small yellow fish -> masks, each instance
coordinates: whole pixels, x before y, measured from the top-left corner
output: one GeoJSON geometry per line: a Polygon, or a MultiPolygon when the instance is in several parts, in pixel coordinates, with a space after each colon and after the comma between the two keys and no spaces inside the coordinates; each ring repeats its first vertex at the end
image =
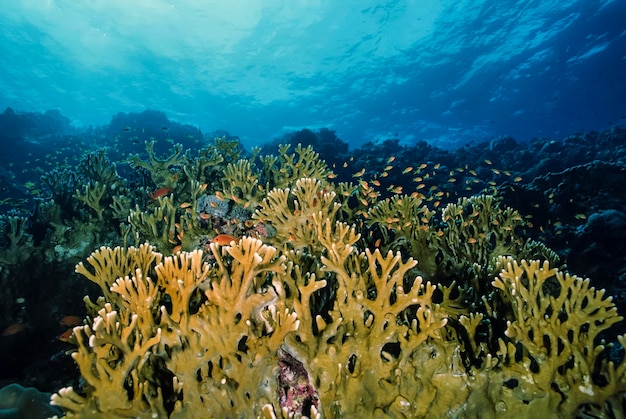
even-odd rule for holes
{"type": "Polygon", "coordinates": [[[353,173],[353,177],[360,177],[364,175],[366,170],[364,167],[363,169],[359,171],[354,174],[353,173]]]}

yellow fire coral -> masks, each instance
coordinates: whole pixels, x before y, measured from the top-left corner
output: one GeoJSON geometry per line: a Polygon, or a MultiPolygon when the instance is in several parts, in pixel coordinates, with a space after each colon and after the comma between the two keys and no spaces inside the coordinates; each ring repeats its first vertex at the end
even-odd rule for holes
{"type": "Polygon", "coordinates": [[[501,257],[499,261],[502,271],[494,281],[494,286],[500,291],[502,298],[510,308],[505,335],[500,341],[498,358],[516,374],[520,386],[526,393],[522,400],[542,394],[552,401],[546,403],[564,413],[574,412],[580,404],[599,402],[618,392],[626,391],[626,379],[623,365],[617,369],[610,363],[599,368],[597,364],[599,354],[606,349],[603,345],[594,346],[599,333],[622,319],[609,298],[604,297],[604,290],[596,290],[590,286],[589,279],[582,279],[550,267],[547,261],[542,264],[538,261],[527,262],[523,260],[519,263],[509,258],[501,257]]]}
{"type": "MultiPolygon", "coordinates": [[[[253,219],[274,226],[277,235],[264,242],[246,236],[228,246],[209,245],[207,253],[197,250],[165,257],[148,244],[126,248],[101,248],[88,258],[89,267],[80,263],[75,270],[100,286],[103,296],[95,302],[85,299],[90,313],[87,324],[73,329],[77,350],[72,354],[85,380],[85,387],[61,389],[52,402],[67,410],[67,417],[289,417],[310,416],[337,417],[529,417],[569,417],[590,406],[602,407],[626,391],[626,362],[610,355],[609,345],[598,341],[600,333],[621,319],[611,301],[586,281],[550,266],[548,261],[522,260],[529,252],[514,230],[523,222],[516,211],[498,208],[491,197],[483,196],[448,206],[437,224],[434,212],[418,206],[421,201],[398,196],[366,211],[369,226],[380,224],[418,251],[415,255],[376,248],[354,226],[337,219],[341,205],[333,185],[317,178],[300,178],[286,188],[274,188],[262,199],[253,219]],[[434,282],[449,271],[462,283],[441,285],[434,282]],[[422,259],[430,265],[420,270],[422,259]],[[497,258],[498,252],[511,255],[497,258]]],[[[155,231],[155,239],[167,240],[170,223],[155,231]]]]}
{"type": "Polygon", "coordinates": [[[93,317],[92,325],[75,327],[74,334],[78,349],[73,355],[86,382],[85,388],[79,391],[69,388],[63,389],[53,397],[53,403],[68,410],[67,416],[90,417],[94,415],[106,415],[118,417],[227,417],[236,412],[240,415],[249,416],[262,410],[264,405],[274,406],[280,411],[275,397],[277,384],[273,379],[278,361],[277,352],[286,335],[298,327],[296,315],[285,308],[283,295],[279,295],[272,285],[271,276],[285,272],[284,257],[277,255],[276,250],[255,239],[245,237],[236,246],[225,248],[211,247],[214,264],[203,263],[203,253],[198,251],[165,258],[146,244],[136,248],[101,248],[88,259],[93,271],[79,263],[77,271],[98,284],[106,295],[97,302],[88,304],[94,309],[101,307],[93,317]],[[156,276],[154,282],[150,276],[153,272],[156,276]]]}
{"type": "Polygon", "coordinates": [[[129,161],[132,168],[142,168],[149,172],[155,184],[159,187],[168,187],[173,188],[176,184],[176,180],[172,179],[170,168],[184,165],[187,157],[183,154],[184,150],[181,144],[175,144],[171,155],[164,159],[157,158],[154,152],[154,141],[146,142],[146,148],[148,156],[148,161],[143,161],[136,155],[131,155],[129,161]]]}
{"type": "MultiPolygon", "coordinates": [[[[334,305],[327,315],[315,317],[315,332],[303,327],[290,337],[287,346],[304,363],[316,384],[323,410],[327,417],[374,415],[411,416],[418,412],[424,414],[429,403],[416,402],[420,386],[417,377],[400,373],[412,364],[416,351],[429,339],[440,340],[440,330],[447,322],[437,311],[432,299],[436,287],[419,277],[411,277],[410,271],[418,263],[411,259],[403,262],[399,253],[383,255],[378,251],[355,252],[353,245],[358,238],[353,229],[338,222],[334,230],[340,234],[319,233],[328,255],[321,257],[322,271],[331,275],[326,280],[336,285],[334,305]]],[[[306,311],[302,315],[308,317],[306,311]]]]}
{"type": "Polygon", "coordinates": [[[237,203],[247,207],[255,208],[262,194],[259,188],[259,176],[255,173],[249,160],[242,159],[237,162],[228,164],[224,173],[224,177],[222,180],[222,194],[226,199],[231,199],[237,203]]]}
{"type": "Polygon", "coordinates": [[[260,203],[260,207],[255,213],[253,218],[262,223],[267,223],[276,229],[276,236],[268,240],[276,244],[287,243],[296,248],[306,247],[313,251],[319,251],[321,248],[317,229],[321,222],[328,219],[332,223],[340,206],[335,200],[336,192],[326,188],[323,182],[312,178],[303,178],[296,181],[293,188],[280,189],[276,188],[269,192],[264,200],[260,203]]]}
{"type": "Polygon", "coordinates": [[[224,172],[221,195],[226,199],[231,199],[238,204],[255,209],[257,204],[263,197],[263,193],[274,188],[287,188],[299,179],[306,178],[324,179],[331,173],[324,162],[319,159],[319,155],[310,146],[306,147],[299,145],[295,148],[295,153],[286,154],[291,145],[280,145],[279,150],[279,156],[259,156],[262,166],[261,170],[256,169],[254,163],[256,155],[249,159],[242,159],[228,164],[224,172]]]}
{"type": "Polygon", "coordinates": [[[366,213],[366,226],[379,226],[384,239],[377,246],[383,247],[396,251],[404,249],[414,258],[420,262],[419,270],[423,273],[433,275],[436,270],[435,257],[437,253],[433,245],[437,231],[430,225],[434,214],[425,204],[421,198],[416,196],[397,195],[379,202],[366,213]],[[394,231],[393,239],[388,233],[394,231]]]}
{"type": "Polygon", "coordinates": [[[103,215],[104,209],[101,205],[101,200],[104,195],[106,191],[107,186],[98,182],[91,182],[83,186],[83,191],[77,189],[74,196],[74,197],[83,202],[95,212],[99,221],[103,221],[103,215]]]}

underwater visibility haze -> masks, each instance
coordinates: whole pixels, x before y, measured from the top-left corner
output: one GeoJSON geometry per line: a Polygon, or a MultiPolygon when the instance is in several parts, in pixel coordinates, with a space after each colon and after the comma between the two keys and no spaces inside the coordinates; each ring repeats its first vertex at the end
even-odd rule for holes
{"type": "Polygon", "coordinates": [[[626,408],[626,175],[626,2],[617,0],[513,1],[471,0],[449,1],[298,1],[23,0],[3,3],[0,21],[0,418],[77,417],[189,418],[196,417],[453,417],[510,418],[624,417],[626,408]]]}
{"type": "Polygon", "coordinates": [[[447,148],[507,134],[523,142],[534,137],[561,138],[574,132],[606,129],[626,117],[624,23],[626,5],[619,1],[590,0],[494,2],[490,1],[300,1],[293,3],[274,1],[144,1],[131,4],[117,0],[93,3],[28,0],[4,4],[1,20],[0,106],[27,111],[57,109],[81,126],[106,124],[116,112],[139,112],[148,108],[163,111],[172,119],[208,130],[223,129],[238,135],[249,146],[296,129],[327,127],[336,130],[341,138],[355,145],[396,135],[406,142],[424,140],[447,148]]]}

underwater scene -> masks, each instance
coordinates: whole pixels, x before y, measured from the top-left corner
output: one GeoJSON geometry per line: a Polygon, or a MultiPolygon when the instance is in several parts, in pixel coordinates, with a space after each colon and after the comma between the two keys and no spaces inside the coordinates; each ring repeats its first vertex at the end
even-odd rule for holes
{"type": "Polygon", "coordinates": [[[281,2],[275,0],[91,2],[23,0],[4,5],[0,19],[0,418],[618,418],[626,416],[626,25],[626,4],[617,0],[495,2],[484,0],[281,2]]]}

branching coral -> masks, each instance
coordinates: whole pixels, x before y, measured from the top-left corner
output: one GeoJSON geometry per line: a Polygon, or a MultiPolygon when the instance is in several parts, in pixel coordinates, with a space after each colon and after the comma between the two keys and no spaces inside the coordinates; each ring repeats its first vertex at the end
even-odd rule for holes
{"type": "MultiPolygon", "coordinates": [[[[467,401],[463,413],[469,417],[508,417],[523,418],[533,414],[548,418],[575,417],[578,411],[589,406],[608,408],[611,399],[626,391],[625,363],[621,359],[617,365],[610,358],[608,348],[597,340],[599,334],[620,320],[610,298],[605,298],[604,293],[589,286],[588,281],[550,267],[548,262],[516,260],[510,257],[500,257],[497,263],[500,273],[493,283],[497,291],[490,299],[485,313],[476,313],[460,317],[460,321],[467,334],[473,350],[464,346],[469,342],[459,342],[463,352],[481,353],[468,370],[472,378],[470,390],[464,397],[467,401]],[[488,315],[491,320],[487,327],[481,324],[488,315]],[[497,332],[503,323],[504,334],[497,332]]],[[[622,342],[626,337],[621,335],[618,340],[622,342]]],[[[604,418],[605,412],[598,415],[604,418]]]]}
{"type": "Polygon", "coordinates": [[[146,240],[156,245],[159,250],[171,252],[174,247],[179,244],[176,240],[177,229],[176,210],[172,197],[159,197],[155,206],[151,212],[143,211],[137,206],[135,210],[131,210],[128,219],[131,229],[132,234],[137,243],[146,240]]]}
{"type": "Polygon", "coordinates": [[[192,180],[190,184],[190,202],[183,203],[177,206],[172,195],[158,198],[154,203],[154,207],[150,210],[141,210],[138,206],[129,212],[128,221],[135,245],[143,241],[148,241],[157,246],[160,251],[167,253],[175,253],[180,250],[192,250],[197,244],[199,235],[203,232],[200,226],[198,204],[207,186],[192,180]]]}
{"type": "Polygon", "coordinates": [[[416,262],[411,259],[402,263],[400,255],[388,254],[384,256],[377,250],[356,254],[346,242],[329,245],[329,258],[322,257],[325,271],[332,272],[336,280],[337,287],[335,304],[326,321],[319,315],[316,320],[318,333],[313,336],[298,332],[291,343],[294,352],[299,355],[313,375],[313,381],[317,384],[321,402],[328,416],[337,417],[362,414],[387,415],[413,415],[420,407],[413,398],[416,387],[416,377],[398,374],[411,363],[415,351],[430,338],[440,339],[439,329],[447,323],[437,312],[432,297],[435,287],[418,276],[407,289],[402,285],[416,262]],[[416,311],[412,320],[403,321],[403,312],[411,307],[416,311]]]}
{"type": "Polygon", "coordinates": [[[518,212],[510,208],[500,209],[492,195],[480,195],[461,199],[455,204],[449,204],[442,212],[442,219],[446,226],[444,234],[438,241],[438,246],[446,253],[453,271],[463,271],[465,267],[476,264],[486,269],[495,264],[497,256],[508,254],[517,254],[522,246],[522,240],[515,230],[523,225],[523,218],[518,212]]]}
{"type": "Polygon", "coordinates": [[[0,216],[0,271],[4,267],[21,263],[28,259],[34,246],[32,236],[27,232],[28,219],[15,213],[8,213],[10,214],[0,216]]]}
{"type": "Polygon", "coordinates": [[[420,261],[419,269],[424,273],[434,275],[436,271],[435,257],[438,251],[433,245],[437,232],[432,225],[433,212],[428,208],[420,197],[396,195],[391,198],[386,199],[379,202],[364,214],[366,225],[370,227],[377,224],[385,236],[384,242],[378,243],[376,246],[394,250],[405,249],[411,256],[420,261]],[[390,238],[390,231],[394,232],[390,238]]]}
{"type": "MultiPolygon", "coordinates": [[[[610,300],[586,281],[550,266],[553,255],[547,247],[521,239],[523,220],[518,211],[499,207],[493,197],[482,196],[459,200],[439,213],[425,206],[419,195],[394,197],[382,202],[368,184],[332,186],[323,164],[309,162],[316,157],[300,147],[295,156],[264,160],[273,167],[290,168],[274,174],[257,173],[248,159],[232,163],[221,187],[239,200],[259,201],[252,220],[274,228],[277,234],[262,241],[248,237],[207,245],[208,254],[197,250],[165,257],[149,245],[126,248],[102,248],[87,259],[91,269],[80,263],[75,270],[100,286],[104,295],[95,302],[86,299],[89,315],[87,325],[73,329],[78,349],[73,355],[86,382],[83,389],[62,389],[52,401],[68,410],[68,416],[165,417],[298,417],[302,415],[332,417],[483,417],[514,416],[570,417],[585,406],[606,406],[626,391],[626,363],[610,353],[610,346],[599,341],[599,334],[621,319],[610,300]],[[376,226],[387,235],[379,242],[368,234],[376,226]],[[367,201],[342,212],[356,197],[367,201]],[[266,192],[258,183],[283,185],[266,192]],[[312,171],[318,176],[291,178],[312,171]]],[[[134,210],[129,219],[134,236],[154,242],[164,253],[177,249],[196,227],[202,205],[207,185],[191,181],[188,202],[175,206],[173,197],[160,197],[151,213],[134,210]]]]}
{"type": "Polygon", "coordinates": [[[175,144],[170,155],[163,159],[157,158],[154,152],[154,142],[145,143],[148,156],[147,161],[141,160],[138,155],[130,155],[129,162],[132,167],[147,170],[156,188],[164,188],[182,193],[187,197],[189,193],[188,187],[197,184],[210,186],[211,191],[219,188],[225,167],[241,154],[239,142],[229,140],[224,137],[214,139],[215,145],[200,149],[195,157],[191,157],[191,151],[183,149],[182,145],[175,144]]]}
{"type": "MultiPolygon", "coordinates": [[[[201,184],[211,182],[217,177],[215,172],[223,168],[225,160],[224,156],[217,147],[209,147],[199,150],[198,157],[192,158],[187,157],[183,170],[188,179],[201,183],[201,184]]],[[[217,145],[219,138],[214,139],[217,145]]]]}
{"type": "Polygon", "coordinates": [[[255,208],[258,202],[261,198],[262,194],[259,188],[259,176],[255,173],[249,160],[241,159],[235,163],[231,163],[227,165],[222,182],[222,193],[225,198],[232,200],[239,205],[243,205],[247,208],[255,208]]]}
{"type": "Polygon", "coordinates": [[[95,152],[86,153],[81,160],[76,171],[65,170],[61,171],[56,170],[42,176],[42,180],[50,190],[54,202],[62,208],[64,212],[71,214],[82,210],[76,206],[76,201],[81,202],[94,211],[99,222],[107,219],[104,215],[105,211],[113,202],[114,196],[124,195],[126,191],[125,181],[118,175],[115,165],[108,161],[104,148],[95,152]]]}
{"type": "Polygon", "coordinates": [[[85,204],[95,212],[99,221],[103,221],[103,213],[105,208],[102,206],[101,201],[106,191],[107,186],[98,182],[91,182],[85,185],[84,185],[82,190],[78,189],[76,191],[74,197],[85,204]]]}
{"type": "Polygon", "coordinates": [[[94,211],[99,222],[105,221],[108,217],[104,217],[105,210],[111,208],[115,211],[114,203],[127,192],[125,182],[117,173],[115,165],[108,161],[105,150],[102,149],[97,152],[88,153],[84,156],[79,165],[78,171],[81,175],[83,182],[80,188],[75,188],[74,198],[81,202],[94,211]]]}
{"type": "Polygon", "coordinates": [[[603,345],[595,346],[599,334],[617,322],[622,320],[610,298],[604,297],[604,290],[596,290],[585,280],[550,267],[548,262],[526,261],[517,262],[509,257],[501,257],[498,261],[503,270],[493,284],[499,291],[510,309],[505,335],[500,342],[498,356],[506,367],[519,378],[520,386],[528,391],[528,397],[538,392],[555,399],[552,404],[565,414],[572,414],[581,403],[601,402],[616,392],[626,391],[626,379],[621,366],[618,374],[613,364],[596,364],[602,358],[598,356],[605,349],[603,345]]]}
{"type": "Polygon", "coordinates": [[[122,181],[116,170],[116,166],[107,159],[105,149],[101,149],[96,152],[87,153],[81,161],[78,168],[78,172],[91,181],[98,182],[112,189],[120,188],[122,181]]]}
{"type": "Polygon", "coordinates": [[[211,265],[206,264],[200,251],[164,258],[147,245],[126,250],[101,248],[89,258],[93,271],[80,264],[76,270],[100,285],[108,301],[99,309],[91,326],[78,326],[73,331],[79,349],[72,355],[87,383],[85,397],[71,388],[63,389],[53,397],[53,403],[68,410],[68,416],[89,417],[96,415],[123,417],[224,417],[259,413],[267,404],[266,411],[281,411],[273,396],[277,391],[275,381],[271,380],[277,365],[277,352],[286,335],[299,327],[296,316],[285,307],[284,298],[271,284],[271,278],[285,272],[284,258],[277,255],[276,250],[255,239],[245,238],[233,247],[221,248],[212,245],[211,250],[217,261],[211,265]],[[156,276],[154,283],[148,276],[152,271],[156,276]]]}
{"type": "Polygon", "coordinates": [[[70,208],[73,200],[73,195],[77,188],[82,185],[77,173],[68,169],[64,170],[52,170],[51,172],[44,174],[41,178],[42,182],[49,190],[55,203],[63,208],[70,208]]]}
{"type": "Polygon", "coordinates": [[[136,155],[130,156],[129,160],[131,167],[136,168],[140,167],[148,171],[154,183],[159,187],[164,187],[173,188],[177,182],[177,178],[172,175],[170,168],[183,166],[187,160],[183,148],[181,144],[175,144],[171,155],[163,159],[157,158],[154,152],[154,141],[146,142],[146,149],[148,156],[148,161],[143,161],[136,155]]]}
{"type": "Polygon", "coordinates": [[[290,145],[280,145],[278,156],[269,155],[259,157],[262,165],[261,171],[256,169],[254,163],[256,155],[249,159],[241,159],[227,165],[222,182],[221,196],[247,208],[254,209],[263,198],[263,194],[268,190],[286,188],[301,178],[309,178],[324,179],[331,173],[324,162],[318,159],[319,155],[310,147],[297,146],[294,154],[287,154],[290,145]]]}
{"type": "Polygon", "coordinates": [[[307,247],[314,252],[322,249],[318,239],[317,230],[320,221],[327,219],[333,221],[340,206],[335,200],[336,195],[334,191],[326,189],[321,181],[310,178],[303,178],[296,181],[293,188],[279,189],[274,189],[268,193],[266,198],[261,202],[258,210],[253,214],[253,218],[262,223],[267,223],[276,229],[276,236],[269,240],[274,244],[286,243],[296,248],[307,247]]]}
{"type": "Polygon", "coordinates": [[[285,188],[293,184],[297,179],[304,178],[326,179],[331,172],[324,161],[319,159],[319,155],[311,146],[303,147],[299,144],[295,147],[295,153],[288,154],[290,145],[280,145],[278,159],[272,158],[268,158],[262,159],[264,167],[263,173],[267,176],[264,180],[267,189],[276,188],[285,188]]]}
{"type": "MultiPolygon", "coordinates": [[[[454,282],[453,287],[458,287],[461,294],[462,306],[472,310],[483,303],[483,298],[491,294],[493,290],[491,280],[496,273],[498,256],[510,255],[516,258],[535,258],[542,257],[554,264],[558,259],[556,254],[540,244],[523,238],[521,230],[525,224],[519,212],[509,207],[501,208],[497,200],[491,195],[479,195],[468,198],[460,198],[456,204],[449,204],[441,212],[442,227],[430,237],[433,241],[431,248],[435,250],[437,263],[435,272],[438,279],[448,285],[450,277],[454,282]]],[[[446,307],[451,307],[446,303],[446,307]]]]}

